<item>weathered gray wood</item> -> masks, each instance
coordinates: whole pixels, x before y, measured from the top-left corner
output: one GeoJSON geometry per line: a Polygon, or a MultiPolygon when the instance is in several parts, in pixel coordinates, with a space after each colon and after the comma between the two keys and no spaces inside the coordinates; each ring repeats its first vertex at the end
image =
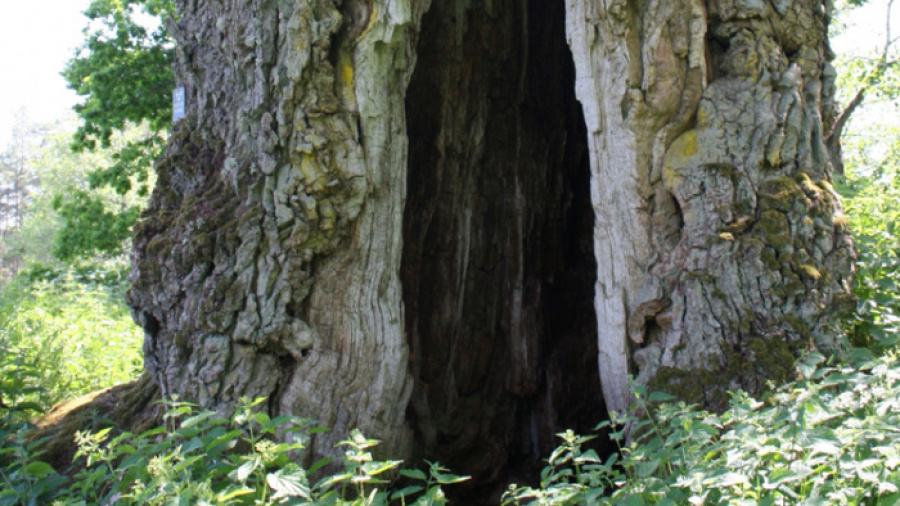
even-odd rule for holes
{"type": "Polygon", "coordinates": [[[692,401],[720,405],[724,387],[757,391],[767,380],[782,381],[788,378],[793,350],[814,347],[830,353],[840,345],[840,331],[833,326],[834,309],[848,297],[853,251],[838,201],[831,187],[831,167],[823,141],[823,123],[831,122],[834,85],[826,34],[830,2],[806,1],[653,0],[646,2],[568,0],[568,34],[578,72],[577,88],[590,132],[598,273],[596,296],[602,385],[609,408],[621,412],[630,407],[629,373],[642,382],[692,395],[692,401]]]}
{"type": "Polygon", "coordinates": [[[385,452],[402,455],[409,452],[410,434],[404,416],[412,385],[408,371],[399,273],[407,159],[404,95],[415,61],[414,47],[420,19],[429,2],[402,0],[372,2],[319,0],[185,0],[177,3],[182,20],[171,28],[178,42],[177,80],[188,89],[188,118],[175,125],[166,155],[158,162],[159,184],[136,232],[135,278],[129,301],[147,333],[144,361],[167,395],[175,394],[227,412],[239,397],[268,396],[272,411],[310,416],[336,430],[316,437],[310,455],[334,453],[334,443],[355,427],[382,438],[385,452]]]}

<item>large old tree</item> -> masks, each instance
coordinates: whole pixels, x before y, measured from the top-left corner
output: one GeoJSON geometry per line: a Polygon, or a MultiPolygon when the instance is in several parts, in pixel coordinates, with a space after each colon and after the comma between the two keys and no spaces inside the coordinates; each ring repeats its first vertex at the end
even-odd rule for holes
{"type": "Polygon", "coordinates": [[[146,333],[145,365],[163,391],[227,412],[239,397],[268,396],[270,412],[311,416],[334,430],[314,437],[310,454],[327,454],[354,426],[381,440],[391,456],[435,459],[474,477],[473,496],[486,497],[508,478],[529,474],[554,443],[552,434],[566,427],[587,431],[610,410],[626,411],[631,401],[628,378],[719,408],[726,389],[760,390],[767,382],[788,379],[796,352],[811,348],[833,353],[840,340],[832,318],[847,301],[853,251],[830,180],[831,166],[823,134],[834,120],[834,77],[827,37],[831,0],[177,0],[178,16],[167,27],[177,40],[175,80],[187,90],[187,117],[175,123],[165,155],[157,162],[158,186],[136,230],[134,285],[128,300],[146,333]]]}

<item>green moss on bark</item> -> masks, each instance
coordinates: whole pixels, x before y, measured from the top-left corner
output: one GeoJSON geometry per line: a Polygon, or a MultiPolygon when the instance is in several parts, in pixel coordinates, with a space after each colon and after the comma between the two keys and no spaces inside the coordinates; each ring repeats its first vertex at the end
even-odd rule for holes
{"type": "Polygon", "coordinates": [[[697,404],[716,411],[724,411],[728,405],[728,391],[742,389],[755,396],[763,395],[773,387],[794,379],[795,373],[794,362],[796,345],[792,346],[779,337],[768,338],[755,336],[744,340],[743,349],[738,351],[727,351],[723,363],[713,364],[709,367],[686,370],[673,367],[661,367],[657,373],[648,383],[648,391],[662,391],[675,396],[689,404],[697,404]]]}

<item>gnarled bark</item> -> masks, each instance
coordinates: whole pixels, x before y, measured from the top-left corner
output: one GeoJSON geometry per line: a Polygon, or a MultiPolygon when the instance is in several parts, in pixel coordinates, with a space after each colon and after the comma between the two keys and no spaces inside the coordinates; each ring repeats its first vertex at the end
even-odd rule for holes
{"type": "Polygon", "coordinates": [[[848,294],[854,252],[831,184],[831,169],[822,128],[833,120],[834,77],[826,35],[830,2],[725,0],[627,1],[591,2],[568,0],[568,31],[578,74],[578,92],[590,131],[598,274],[596,295],[602,384],[609,409],[623,411],[631,404],[626,375],[633,373],[639,381],[694,395],[692,400],[716,406],[725,388],[758,391],[767,380],[786,380],[794,350],[811,347],[831,352],[839,346],[840,332],[832,326],[834,310],[848,294]]]}
{"type": "Polygon", "coordinates": [[[179,0],[180,22],[170,28],[178,42],[176,77],[187,88],[188,117],[176,124],[166,154],[158,163],[159,181],[148,209],[136,229],[134,286],[128,298],[137,320],[146,328],[145,364],[167,395],[175,394],[227,412],[239,397],[269,397],[271,411],[310,416],[335,430],[315,439],[311,453],[333,454],[334,444],[355,427],[385,440],[382,447],[391,454],[408,454],[411,435],[404,418],[412,383],[406,366],[408,349],[404,336],[399,267],[407,159],[404,95],[414,64],[418,24],[428,3],[416,1],[255,0],[251,1],[179,0]]]}

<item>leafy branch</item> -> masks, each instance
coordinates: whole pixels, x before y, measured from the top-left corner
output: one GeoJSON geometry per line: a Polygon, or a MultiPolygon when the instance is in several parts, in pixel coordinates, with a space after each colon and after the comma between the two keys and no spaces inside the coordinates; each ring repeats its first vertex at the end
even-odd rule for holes
{"type": "MultiPolygon", "coordinates": [[[[852,116],[864,102],[867,94],[881,85],[889,71],[897,69],[900,64],[900,59],[892,58],[893,49],[900,38],[892,36],[891,23],[894,0],[888,0],[886,7],[886,21],[884,45],[880,54],[874,61],[874,66],[866,69],[859,80],[860,84],[850,100],[835,120],[825,139],[825,143],[835,171],[842,176],[845,172],[841,142],[842,135],[847,124],[852,116]]],[[[854,0],[850,5],[859,6],[864,2],[854,0]]]]}

